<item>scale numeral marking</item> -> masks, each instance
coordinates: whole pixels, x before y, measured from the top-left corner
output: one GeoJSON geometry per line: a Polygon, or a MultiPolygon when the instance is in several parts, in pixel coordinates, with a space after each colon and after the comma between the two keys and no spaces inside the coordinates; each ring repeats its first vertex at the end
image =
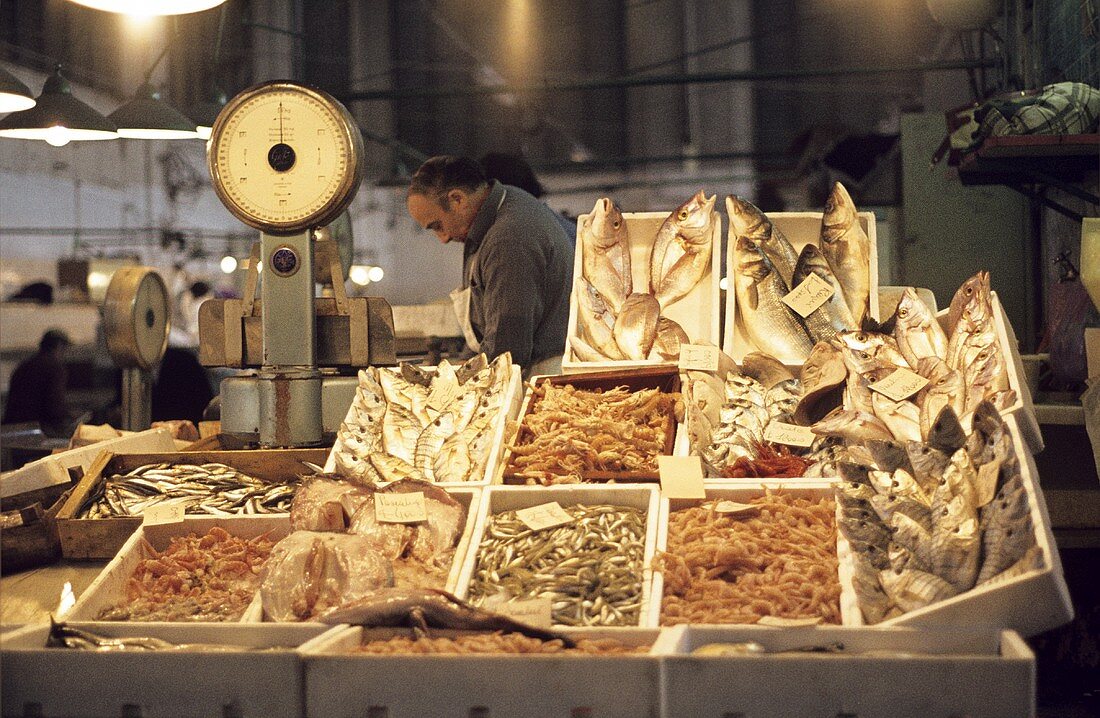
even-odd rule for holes
{"type": "Polygon", "coordinates": [[[324,175],[318,175],[317,180],[322,183],[326,181],[326,176],[324,175]]]}
{"type": "Polygon", "coordinates": [[[242,184],[246,183],[248,178],[246,177],[240,177],[239,179],[239,183],[242,184]]]}
{"type": "Polygon", "coordinates": [[[287,200],[283,199],[278,200],[279,207],[285,207],[287,204],[287,200]]]}

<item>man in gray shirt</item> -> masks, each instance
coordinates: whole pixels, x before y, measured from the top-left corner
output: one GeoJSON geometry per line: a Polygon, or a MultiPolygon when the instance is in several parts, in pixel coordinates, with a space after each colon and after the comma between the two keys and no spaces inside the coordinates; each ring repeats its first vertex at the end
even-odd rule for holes
{"type": "Polygon", "coordinates": [[[406,195],[409,214],[420,226],[435,233],[443,244],[453,241],[464,243],[463,286],[450,294],[469,347],[492,358],[507,351],[524,368],[524,375],[559,373],[567,329],[574,256],[574,239],[567,236],[550,208],[521,189],[486,180],[479,164],[470,158],[441,155],[427,160],[414,174],[406,195]]]}

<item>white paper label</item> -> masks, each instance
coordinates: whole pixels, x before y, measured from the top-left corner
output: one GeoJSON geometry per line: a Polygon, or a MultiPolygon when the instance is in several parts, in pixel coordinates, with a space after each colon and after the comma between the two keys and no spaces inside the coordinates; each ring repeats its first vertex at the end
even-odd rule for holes
{"type": "Polygon", "coordinates": [[[167,504],[163,503],[159,503],[145,509],[143,513],[143,525],[149,525],[179,523],[184,520],[185,512],[185,506],[179,503],[167,504]]]}
{"type": "Polygon", "coordinates": [[[530,599],[519,599],[507,600],[494,596],[486,599],[482,606],[487,610],[504,615],[531,626],[541,628],[550,628],[552,624],[552,601],[548,598],[542,597],[530,599]]]}
{"type": "Polygon", "coordinates": [[[901,401],[921,390],[929,383],[927,379],[905,368],[898,368],[888,376],[881,380],[870,385],[871,389],[880,393],[895,401],[901,401]]]}
{"type": "Polygon", "coordinates": [[[740,515],[760,512],[761,506],[752,504],[744,504],[728,500],[723,500],[716,503],[714,509],[716,513],[732,515],[740,515]]]}
{"type": "Polygon", "coordinates": [[[692,370],[697,371],[718,372],[720,365],[720,351],[718,347],[707,345],[681,344],[678,368],[683,371],[692,370]]]}
{"type": "Polygon", "coordinates": [[[536,531],[575,522],[574,517],[564,510],[558,502],[550,502],[536,506],[522,509],[516,511],[517,518],[531,529],[536,531]]]}
{"type": "Polygon", "coordinates": [[[784,297],[783,301],[794,311],[804,318],[810,315],[828,301],[833,295],[835,291],[833,286],[815,274],[811,273],[795,288],[784,297]]]}
{"type": "Polygon", "coordinates": [[[758,625],[785,627],[808,626],[819,624],[823,619],[819,616],[815,617],[797,618],[788,618],[773,616],[763,616],[758,621],[758,625]]]}
{"type": "Polygon", "coordinates": [[[800,447],[808,447],[812,446],[817,437],[809,427],[780,422],[772,421],[767,426],[764,433],[764,440],[774,443],[800,447]]]}
{"type": "Polygon", "coordinates": [[[426,506],[423,492],[395,493],[381,493],[375,492],[374,497],[377,521],[385,523],[419,523],[427,520],[426,506]]]}
{"type": "Polygon", "coordinates": [[[704,479],[700,457],[696,456],[657,456],[662,495],[670,499],[698,499],[705,498],[704,479]]]}

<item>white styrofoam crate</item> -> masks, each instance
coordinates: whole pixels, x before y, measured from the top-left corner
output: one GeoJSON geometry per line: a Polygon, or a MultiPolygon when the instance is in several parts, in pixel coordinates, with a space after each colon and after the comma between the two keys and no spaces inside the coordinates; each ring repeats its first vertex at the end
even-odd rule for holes
{"type": "MultiPolygon", "coordinates": [[[[71,621],[95,621],[102,611],[125,601],[127,583],[138,564],[149,556],[142,541],[147,541],[157,552],[166,549],[172,538],[193,533],[202,536],[215,526],[222,528],[234,536],[249,539],[266,534],[275,543],[290,532],[289,514],[220,517],[187,517],[180,523],[144,525],[132,534],[115,557],[83,593],[64,618],[71,621]]],[[[261,610],[258,591],[256,598],[241,619],[242,623],[260,620],[261,610]]],[[[147,626],[149,622],[133,621],[147,626]]],[[[102,622],[107,625],[115,622],[102,622]]]]}
{"type": "MultiPolygon", "coordinates": [[[[361,642],[362,627],[351,627],[319,638],[301,647],[306,687],[306,715],[312,718],[357,718],[375,713],[398,718],[409,716],[465,716],[482,707],[493,718],[586,715],[603,718],[656,718],[659,714],[660,659],[648,654],[596,656],[576,655],[351,655],[345,652],[361,642]]],[[[649,645],[657,639],[657,630],[620,628],[562,632],[574,637],[611,638],[633,645],[649,645]]]]}
{"type": "MultiPolygon", "coordinates": [[[[709,480],[704,483],[708,500],[728,500],[745,503],[764,494],[766,489],[780,490],[785,494],[800,498],[815,499],[833,496],[833,484],[828,480],[794,479],[753,479],[750,484],[747,480],[709,480]]],[[[846,538],[837,530],[838,578],[841,585],[840,607],[842,624],[847,625],[859,625],[860,612],[852,584],[850,549],[846,538]]],[[[699,505],[705,501],[700,499],[669,499],[661,496],[656,551],[663,552],[667,550],[670,512],[699,505]]],[[[664,571],[654,570],[649,608],[650,615],[645,625],[660,626],[661,605],[663,601],[664,571]]]]}
{"type": "MultiPolygon", "coordinates": [[[[489,453],[483,474],[479,479],[463,482],[437,482],[437,485],[444,487],[455,487],[486,486],[492,483],[499,483],[502,469],[501,462],[506,431],[508,421],[517,417],[524,394],[521,367],[513,364],[500,409],[490,429],[492,436],[489,453]]],[[[338,441],[330,452],[323,469],[326,473],[335,472],[335,454],[338,441]]],[[[344,421],[353,420],[353,409],[350,404],[344,421]]],[[[434,371],[436,367],[418,367],[426,371],[434,371]]]]}
{"type": "MultiPolygon", "coordinates": [[[[722,213],[715,208],[715,221],[713,227],[712,252],[710,268],[690,292],[663,310],[662,315],[680,324],[692,342],[718,345],[720,338],[720,298],[722,222],[722,213]]],[[[596,362],[581,361],[572,355],[572,339],[579,334],[578,293],[584,291],[583,276],[583,243],[578,240],[575,251],[575,258],[566,343],[562,363],[563,374],[658,365],[676,365],[678,360],[649,359],[643,360],[611,360],[596,362]]],[[[634,291],[641,294],[649,290],[650,257],[657,233],[670,212],[622,213],[630,236],[631,267],[634,291]]],[[[579,227],[589,215],[582,215],[578,219],[579,227]]]]}
{"type": "Polygon", "coordinates": [[[6,636],[1,649],[3,710],[5,716],[39,715],[78,718],[139,714],[147,718],[187,716],[238,716],[242,718],[296,718],[301,715],[304,693],[297,647],[327,631],[340,630],[318,625],[267,625],[116,622],[71,624],[110,637],[153,637],[179,644],[214,644],[243,647],[208,651],[193,649],[166,651],[117,651],[101,652],[45,647],[49,625],[29,626],[6,636]],[[280,647],[287,650],[248,650],[280,647]]]}
{"type": "Polygon", "coordinates": [[[1009,415],[1005,420],[1020,464],[1030,506],[1032,523],[1038,545],[1041,549],[1044,563],[1043,567],[1009,579],[981,585],[948,599],[882,622],[883,626],[963,626],[1013,629],[1024,636],[1031,636],[1067,623],[1073,618],[1073,608],[1053,534],[1034,459],[1023,439],[1015,417],[1009,415]]]}
{"type": "MultiPolygon", "coordinates": [[[[605,504],[640,509],[646,512],[645,550],[643,556],[642,601],[640,612],[640,627],[652,627],[649,623],[653,558],[657,539],[659,515],[659,493],[656,487],[644,485],[597,485],[590,484],[546,487],[509,486],[488,488],[482,500],[480,512],[460,576],[456,593],[461,598],[466,598],[477,563],[480,544],[490,517],[497,513],[536,506],[550,502],[556,502],[563,506],[605,504]]],[[[620,627],[606,627],[610,630],[620,630],[620,627]]]]}
{"type": "MultiPolygon", "coordinates": [[[[736,255],[737,235],[731,224],[728,234],[726,265],[729,276],[725,302],[725,322],[722,345],[723,351],[739,362],[747,354],[758,350],[744,334],[740,326],[737,308],[734,274],[737,266],[736,255]]],[[[820,247],[819,239],[823,212],[771,212],[766,214],[776,228],[783,232],[798,254],[804,246],[811,243],[820,247]]],[[[877,233],[874,212],[858,212],[858,218],[869,239],[869,269],[870,291],[868,314],[873,318],[879,318],[877,233]]],[[[801,366],[802,360],[793,357],[775,357],[789,366],[801,366]]]]}
{"type": "Polygon", "coordinates": [[[679,626],[663,630],[653,651],[662,655],[662,717],[667,718],[720,718],[724,716],[751,716],[755,718],[788,718],[792,716],[857,716],[861,718],[948,718],[956,715],[977,718],[1027,718],[1034,715],[1036,682],[1034,655],[1019,635],[1011,631],[960,626],[947,629],[854,628],[827,626],[788,628],[759,627],[679,626]],[[690,655],[693,650],[710,643],[758,643],[769,652],[762,655],[706,656],[690,655]],[[845,655],[790,650],[842,642],[845,655]]]}

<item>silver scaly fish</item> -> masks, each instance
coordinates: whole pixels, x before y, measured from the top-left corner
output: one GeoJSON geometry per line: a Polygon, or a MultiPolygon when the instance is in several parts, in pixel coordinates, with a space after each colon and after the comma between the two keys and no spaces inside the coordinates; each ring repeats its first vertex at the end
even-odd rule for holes
{"type": "Polygon", "coordinates": [[[711,261],[713,241],[712,235],[716,216],[714,211],[715,195],[708,199],[701,190],[671,213],[661,226],[654,241],[650,263],[650,291],[662,307],[666,307],[689,293],[707,272],[711,261]]]}
{"type": "Polygon", "coordinates": [[[750,202],[734,195],[729,195],[726,200],[727,213],[736,239],[744,237],[754,242],[768,258],[788,287],[792,286],[797,257],[795,250],[784,234],[776,228],[768,217],[763,212],[750,202]]]}
{"type": "Polygon", "coordinates": [[[946,358],[948,341],[946,335],[932,311],[920,299],[913,288],[907,286],[897,306],[897,321],[894,334],[900,351],[910,366],[917,367],[921,358],[929,357],[946,358]]]}
{"type": "Polygon", "coordinates": [[[585,342],[607,359],[626,359],[627,357],[616,343],[614,333],[615,321],[616,317],[596,288],[589,281],[585,280],[578,283],[577,292],[578,321],[585,342]]]}
{"type": "Polygon", "coordinates": [[[782,361],[801,364],[808,356],[814,345],[803,323],[781,300],[790,291],[783,279],[757,245],[745,237],[740,237],[736,243],[734,279],[738,316],[745,333],[759,351],[769,354],[782,361]]]}
{"type": "Polygon", "coordinates": [[[626,299],[632,292],[632,277],[630,247],[627,227],[620,210],[610,198],[600,198],[596,203],[591,213],[583,218],[578,227],[583,261],[582,271],[584,276],[595,288],[610,306],[613,312],[619,312],[626,299]]]}
{"type": "Polygon", "coordinates": [[[844,291],[844,296],[856,324],[860,325],[868,313],[870,290],[869,268],[870,260],[870,242],[859,221],[856,207],[844,186],[837,182],[826,203],[821,226],[821,249],[844,291]]]}
{"type": "Polygon", "coordinates": [[[615,319],[613,331],[614,339],[620,351],[629,359],[642,360],[647,358],[657,338],[657,328],[661,306],[651,294],[634,293],[629,296],[624,303],[621,311],[615,319]]]}
{"type": "Polygon", "coordinates": [[[840,331],[849,331],[859,329],[845,300],[842,288],[821,251],[814,244],[806,244],[801,251],[795,266],[791,289],[797,288],[812,273],[834,289],[832,296],[821,306],[804,319],[809,333],[815,342],[831,340],[840,331]]]}

